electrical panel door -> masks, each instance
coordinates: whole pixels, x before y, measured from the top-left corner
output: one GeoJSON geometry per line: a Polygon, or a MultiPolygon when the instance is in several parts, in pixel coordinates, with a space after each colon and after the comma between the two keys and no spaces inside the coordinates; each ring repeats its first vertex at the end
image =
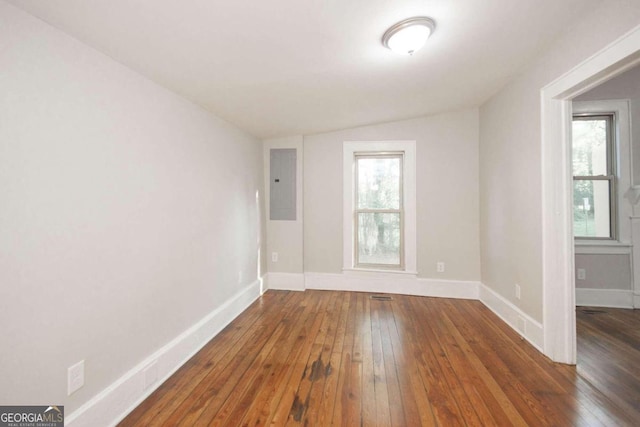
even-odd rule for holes
{"type": "Polygon", "coordinates": [[[270,149],[270,220],[296,220],[296,149],[270,149]]]}

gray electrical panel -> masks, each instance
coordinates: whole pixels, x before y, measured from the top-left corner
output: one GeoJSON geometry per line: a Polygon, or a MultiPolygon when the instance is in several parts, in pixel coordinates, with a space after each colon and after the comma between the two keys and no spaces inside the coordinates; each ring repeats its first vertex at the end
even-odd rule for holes
{"type": "Polygon", "coordinates": [[[296,220],[296,149],[270,149],[270,220],[296,220]]]}

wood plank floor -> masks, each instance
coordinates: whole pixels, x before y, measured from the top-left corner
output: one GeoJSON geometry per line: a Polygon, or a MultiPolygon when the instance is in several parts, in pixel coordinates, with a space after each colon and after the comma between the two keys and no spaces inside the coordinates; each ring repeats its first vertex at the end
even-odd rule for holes
{"type": "Polygon", "coordinates": [[[589,381],[593,386],[600,390],[626,412],[637,415],[640,410],[640,310],[580,307],[576,310],[577,332],[577,347],[578,351],[577,370],[578,374],[589,381]]]}
{"type": "Polygon", "coordinates": [[[640,425],[638,373],[639,364],[606,364],[602,360],[612,360],[606,349],[613,347],[624,358],[638,350],[638,329],[619,333],[621,339],[636,343],[627,345],[599,341],[591,317],[607,324],[603,315],[578,313],[579,328],[590,331],[579,340],[582,357],[577,368],[553,363],[539,353],[479,302],[395,295],[389,300],[372,299],[368,293],[317,291],[301,292],[269,291],[226,328],[121,422],[120,426],[252,426],[256,425],[355,426],[547,426],[635,426],[640,425]],[[597,369],[607,375],[595,380],[597,369]]]}

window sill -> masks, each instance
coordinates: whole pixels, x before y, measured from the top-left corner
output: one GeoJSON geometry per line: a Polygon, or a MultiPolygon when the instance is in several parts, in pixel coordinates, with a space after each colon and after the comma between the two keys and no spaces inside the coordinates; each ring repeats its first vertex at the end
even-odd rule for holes
{"type": "Polygon", "coordinates": [[[620,254],[630,254],[632,246],[631,244],[618,241],[613,241],[609,240],[605,241],[589,240],[580,241],[576,239],[575,244],[575,254],[601,254],[605,255],[620,254]]]}
{"type": "Polygon", "coordinates": [[[352,275],[361,275],[376,274],[378,275],[383,274],[387,274],[393,276],[399,275],[408,276],[417,276],[417,272],[400,270],[382,269],[376,269],[354,268],[343,268],[342,273],[352,275]]]}

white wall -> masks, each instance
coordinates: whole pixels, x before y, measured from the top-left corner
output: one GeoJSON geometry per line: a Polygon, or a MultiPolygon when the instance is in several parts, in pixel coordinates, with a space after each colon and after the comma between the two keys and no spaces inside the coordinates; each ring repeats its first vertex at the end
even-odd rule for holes
{"type": "Polygon", "coordinates": [[[0,1],[0,326],[0,404],[63,404],[68,415],[137,364],[257,280],[260,216],[256,196],[263,189],[262,148],[257,140],[57,30],[0,1]],[[86,386],[68,398],[66,390],[66,368],[82,359],[86,360],[86,386]]]}
{"type": "Polygon", "coordinates": [[[640,20],[640,3],[632,0],[603,2],[600,7],[588,12],[578,24],[571,28],[517,78],[483,105],[480,110],[480,213],[482,282],[538,321],[542,321],[542,217],[553,212],[542,212],[541,171],[541,101],[540,90],[545,86],[636,26],[640,20]],[[514,289],[516,283],[521,285],[521,300],[516,299],[514,289]]]}
{"type": "Polygon", "coordinates": [[[342,205],[343,201],[342,168],[343,141],[415,140],[417,153],[417,256],[418,276],[424,278],[477,281],[480,277],[478,215],[478,110],[472,109],[409,120],[356,128],[335,132],[304,136],[304,268],[306,272],[329,273],[342,273],[342,248],[342,205]],[[446,262],[446,272],[435,273],[438,260],[446,262]]]}
{"type": "Polygon", "coordinates": [[[629,254],[581,254],[576,256],[575,264],[577,269],[583,269],[585,272],[585,279],[576,278],[576,289],[589,289],[628,290],[632,290],[631,275],[631,258],[629,254]]]}
{"type": "Polygon", "coordinates": [[[303,288],[304,284],[302,280],[303,264],[303,136],[296,136],[270,139],[263,141],[264,159],[264,173],[266,213],[267,249],[266,257],[267,267],[269,273],[267,286],[273,288],[303,288]],[[270,189],[270,149],[296,149],[296,220],[270,220],[269,215],[270,189]],[[273,261],[272,255],[274,252],[278,254],[277,261],[273,261]],[[297,276],[275,274],[273,273],[283,273],[294,274],[297,276]],[[297,282],[292,285],[291,280],[297,282]]]}

